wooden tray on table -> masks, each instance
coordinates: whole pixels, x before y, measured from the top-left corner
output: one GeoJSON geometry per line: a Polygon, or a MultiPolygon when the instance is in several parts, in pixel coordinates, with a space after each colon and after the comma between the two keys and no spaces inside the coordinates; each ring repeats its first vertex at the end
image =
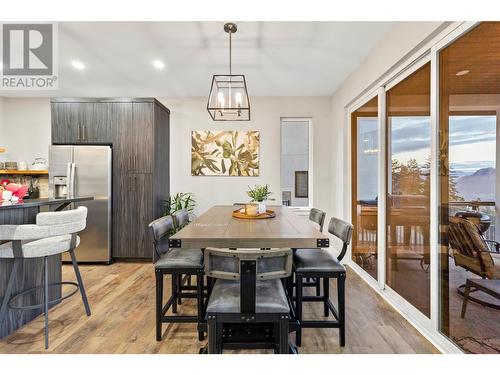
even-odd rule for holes
{"type": "Polygon", "coordinates": [[[264,213],[252,216],[248,215],[243,211],[244,209],[238,209],[233,211],[232,215],[234,218],[245,219],[267,219],[276,217],[276,213],[272,210],[268,210],[264,213]]]}

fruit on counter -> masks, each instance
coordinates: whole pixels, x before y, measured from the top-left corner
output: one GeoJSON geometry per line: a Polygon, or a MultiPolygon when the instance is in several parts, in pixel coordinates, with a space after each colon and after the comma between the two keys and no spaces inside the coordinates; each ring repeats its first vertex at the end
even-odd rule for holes
{"type": "Polygon", "coordinates": [[[0,186],[5,186],[9,184],[10,182],[10,180],[8,179],[4,179],[0,181],[0,186]]]}

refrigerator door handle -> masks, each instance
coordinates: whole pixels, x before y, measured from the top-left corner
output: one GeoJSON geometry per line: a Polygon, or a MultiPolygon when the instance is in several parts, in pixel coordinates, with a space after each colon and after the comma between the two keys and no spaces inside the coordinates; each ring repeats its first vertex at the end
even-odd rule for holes
{"type": "Polygon", "coordinates": [[[71,192],[71,197],[74,197],[75,195],[75,187],[76,169],[76,163],[71,163],[71,187],[70,194],[71,192]]]}
{"type": "Polygon", "coordinates": [[[67,163],[66,182],[66,196],[68,196],[68,198],[71,194],[71,187],[72,175],[71,177],[72,169],[71,167],[72,163],[70,162],[67,163]]]}

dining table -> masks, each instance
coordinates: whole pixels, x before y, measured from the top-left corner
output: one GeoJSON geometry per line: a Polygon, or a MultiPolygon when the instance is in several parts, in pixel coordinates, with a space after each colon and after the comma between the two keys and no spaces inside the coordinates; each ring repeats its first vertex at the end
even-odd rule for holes
{"type": "MultiPolygon", "coordinates": [[[[241,249],[298,248],[308,249],[329,247],[329,237],[320,232],[305,216],[298,215],[291,208],[284,206],[268,206],[267,209],[274,212],[274,217],[264,219],[250,218],[239,218],[233,217],[233,212],[242,209],[244,206],[232,205],[217,205],[212,207],[179,231],[169,238],[169,244],[171,248],[199,248],[203,250],[211,247],[220,248],[241,249]]],[[[272,330],[269,326],[255,324],[250,327],[240,324],[229,324],[231,333],[226,339],[229,347],[233,344],[236,348],[243,342],[247,343],[251,342],[255,345],[261,344],[267,340],[272,341],[272,330]]],[[[284,282],[290,310],[289,332],[293,332],[297,330],[299,324],[294,307],[293,299],[289,292],[292,280],[288,278],[284,282]]],[[[207,304],[213,285],[213,280],[208,278],[208,293],[207,304]]],[[[296,353],[296,348],[290,346],[290,353],[296,353]]],[[[200,325],[206,330],[206,321],[200,325]]],[[[248,304],[249,300],[241,303],[248,304]]]]}
{"type": "Polygon", "coordinates": [[[217,205],[212,207],[200,216],[195,218],[191,223],[169,238],[169,244],[171,248],[205,248],[209,247],[224,248],[322,248],[329,247],[329,237],[320,232],[306,217],[297,215],[291,208],[284,206],[268,206],[267,209],[274,212],[275,217],[263,219],[251,219],[236,218],[232,216],[233,212],[242,208],[242,206],[226,205],[217,205]]]}

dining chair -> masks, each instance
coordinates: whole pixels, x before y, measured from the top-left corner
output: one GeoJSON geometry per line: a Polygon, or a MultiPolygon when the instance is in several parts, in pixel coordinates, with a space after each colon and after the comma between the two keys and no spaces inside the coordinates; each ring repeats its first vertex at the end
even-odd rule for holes
{"type": "MultiPolygon", "coordinates": [[[[317,224],[320,232],[323,232],[324,222],[327,214],[323,211],[315,208],[311,208],[309,215],[309,220],[317,224]]],[[[303,287],[314,287],[316,291],[316,295],[320,297],[321,291],[320,278],[312,278],[308,277],[303,283],[303,287]]],[[[293,250],[296,251],[296,249],[293,250]]]]}
{"type": "Polygon", "coordinates": [[[173,217],[168,215],[151,222],[149,226],[152,232],[154,244],[154,252],[156,283],[156,340],[161,342],[162,336],[162,323],[198,323],[198,337],[200,341],[204,338],[203,328],[204,314],[204,287],[203,254],[201,249],[178,249],[169,247],[169,236],[174,230],[175,226],[173,217]],[[182,279],[182,275],[192,276],[196,276],[196,293],[183,293],[183,297],[197,299],[197,315],[177,315],[178,301],[182,292],[179,281],[182,279]],[[163,304],[163,287],[164,275],[171,275],[172,288],[171,295],[165,304],[163,304]],[[167,313],[171,308],[173,315],[168,316],[167,313]]]}
{"type": "Polygon", "coordinates": [[[76,209],[57,212],[47,212],[36,214],[36,224],[0,225],[0,241],[11,241],[0,245],[0,259],[10,259],[14,260],[7,287],[0,309],[0,325],[8,315],[8,309],[25,310],[43,310],[45,318],[45,349],[49,348],[49,322],[48,318],[49,308],[80,291],[86,313],[89,317],[91,313],[84,286],[74,251],[80,245],[80,237],[76,234],[86,229],[87,207],[81,206],[76,209]],[[17,271],[26,259],[43,258],[44,265],[43,270],[43,286],[37,286],[24,291],[20,291],[13,295],[13,289],[23,281],[16,279],[17,271]],[[49,271],[48,260],[50,256],[61,254],[69,251],[77,282],[66,281],[49,284],[49,271]],[[58,285],[71,285],[76,288],[67,294],[50,299],[49,288],[58,285]],[[23,305],[22,303],[33,298],[34,294],[43,288],[43,300],[41,304],[23,305]]]}
{"type": "Polygon", "coordinates": [[[275,353],[289,353],[289,325],[290,309],[284,287],[280,279],[289,277],[292,267],[292,249],[271,249],[267,250],[255,249],[234,250],[206,248],[205,253],[205,273],[207,277],[217,279],[214,286],[207,305],[208,349],[208,354],[222,353],[223,349],[250,348],[262,347],[274,349],[275,353]],[[272,325],[270,337],[259,343],[245,341],[247,334],[243,329],[242,338],[230,325],[233,324],[244,325],[268,324],[272,325]]]}
{"type": "Polygon", "coordinates": [[[345,346],[345,285],[346,271],[344,266],[340,262],[346,254],[347,249],[352,237],[353,227],[351,224],[336,218],[332,218],[329,223],[328,232],[341,240],[343,244],[341,252],[337,258],[326,249],[299,249],[294,253],[293,268],[296,280],[296,289],[295,308],[297,317],[299,324],[296,333],[296,345],[301,347],[302,333],[302,328],[339,328],[340,346],[345,346]],[[303,302],[322,302],[324,305],[324,316],[328,317],[330,312],[336,320],[307,320],[303,318],[303,302]],[[323,295],[317,296],[303,296],[304,278],[308,277],[322,279],[323,285],[323,295]],[[330,299],[329,292],[329,280],[333,278],[337,279],[338,311],[333,305],[330,299]]]}

